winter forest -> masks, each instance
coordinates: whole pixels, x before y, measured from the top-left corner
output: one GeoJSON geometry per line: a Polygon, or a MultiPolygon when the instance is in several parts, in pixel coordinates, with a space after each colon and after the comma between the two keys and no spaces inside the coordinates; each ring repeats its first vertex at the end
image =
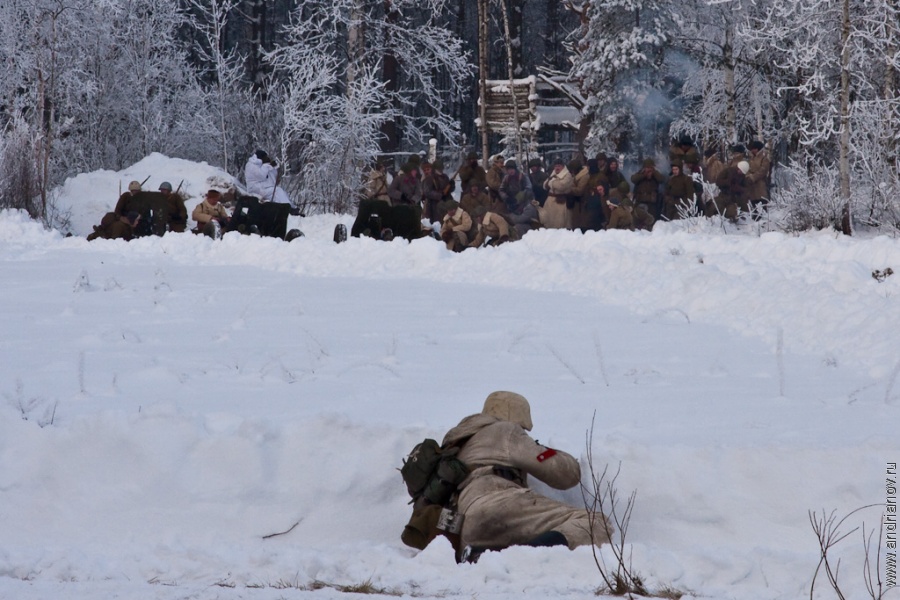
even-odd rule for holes
{"type": "Polygon", "coordinates": [[[4,0],[0,5],[0,207],[23,208],[34,218],[64,230],[66,215],[55,209],[52,190],[73,174],[100,169],[120,169],[153,152],[209,163],[237,174],[249,154],[261,147],[281,160],[283,183],[295,202],[319,210],[351,211],[365,171],[376,156],[423,152],[433,137],[444,160],[454,169],[466,151],[483,149],[478,122],[480,84],[487,80],[510,80],[542,75],[559,83],[566,103],[580,113],[580,122],[521,144],[520,132],[492,133],[487,142],[490,151],[521,159],[558,153],[591,156],[600,151],[621,155],[629,172],[646,157],[665,157],[672,138],[689,135],[701,149],[725,149],[733,142],[764,141],[776,165],[773,204],[784,208],[784,230],[833,227],[850,218],[855,227],[887,232],[900,230],[897,161],[900,82],[900,0],[313,0],[4,0]]]}

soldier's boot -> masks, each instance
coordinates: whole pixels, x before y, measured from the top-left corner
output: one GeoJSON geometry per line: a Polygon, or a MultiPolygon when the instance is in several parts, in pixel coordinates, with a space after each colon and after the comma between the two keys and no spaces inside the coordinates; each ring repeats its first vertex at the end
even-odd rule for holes
{"type": "Polygon", "coordinates": [[[550,530],[537,536],[523,545],[534,547],[548,547],[564,545],[564,546],[568,546],[568,541],[562,533],[550,530]]]}

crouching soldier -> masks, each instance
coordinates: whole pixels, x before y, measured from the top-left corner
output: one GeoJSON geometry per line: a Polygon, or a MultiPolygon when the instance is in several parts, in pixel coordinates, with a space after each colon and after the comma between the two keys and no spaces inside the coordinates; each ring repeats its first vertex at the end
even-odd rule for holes
{"type": "Polygon", "coordinates": [[[203,202],[197,205],[192,212],[192,217],[197,223],[197,228],[194,233],[202,233],[214,238],[219,237],[216,232],[220,233],[226,230],[230,220],[230,216],[225,208],[220,202],[221,194],[218,190],[209,189],[203,202]]]}
{"type": "Polygon", "coordinates": [[[609,220],[606,225],[607,230],[615,229],[634,230],[633,211],[633,205],[630,199],[622,197],[618,190],[614,190],[610,195],[607,202],[611,212],[609,220]]]}
{"type": "Polygon", "coordinates": [[[466,248],[469,242],[469,235],[473,227],[473,223],[470,216],[466,211],[462,209],[456,201],[452,201],[448,203],[448,209],[446,214],[443,219],[440,236],[450,251],[460,252],[466,248]]]}
{"type": "Polygon", "coordinates": [[[100,225],[94,227],[94,232],[87,237],[88,242],[99,238],[108,239],[123,239],[129,242],[134,236],[134,231],[141,219],[140,214],[136,211],[129,211],[124,215],[120,216],[113,212],[107,213],[101,220],[100,225]]]}
{"type": "Polygon", "coordinates": [[[478,230],[474,240],[468,246],[478,248],[487,243],[494,246],[510,241],[511,230],[507,221],[503,216],[494,212],[488,212],[484,216],[478,226],[478,230]]]}
{"type": "Polygon", "coordinates": [[[444,437],[442,447],[459,446],[458,459],[468,467],[469,474],[459,485],[457,508],[462,517],[458,561],[474,562],[484,550],[499,550],[513,545],[538,546],[566,545],[571,549],[583,545],[608,543],[611,529],[603,515],[564,504],[536,493],[528,488],[528,475],[534,477],[555,489],[565,490],[580,484],[581,474],[578,461],[568,453],[541,445],[529,436],[532,425],[529,402],[523,397],[513,392],[497,391],[488,396],[481,412],[465,418],[444,437]]]}

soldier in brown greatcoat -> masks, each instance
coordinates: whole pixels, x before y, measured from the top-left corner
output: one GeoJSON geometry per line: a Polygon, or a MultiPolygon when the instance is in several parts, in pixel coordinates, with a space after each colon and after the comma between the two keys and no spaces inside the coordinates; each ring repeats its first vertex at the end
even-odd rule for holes
{"type": "Polygon", "coordinates": [[[607,162],[605,174],[611,189],[616,188],[623,182],[627,182],[624,176],[619,169],[619,164],[618,159],[614,157],[610,157],[607,162]]]}
{"type": "Polygon", "coordinates": [[[123,215],[118,215],[113,212],[106,213],[102,219],[99,226],[94,226],[94,231],[86,239],[90,241],[100,238],[105,239],[122,239],[129,242],[134,236],[134,229],[138,224],[142,216],[137,211],[130,211],[123,215]]]}
{"type": "Polygon", "coordinates": [[[749,170],[749,162],[741,161],[737,165],[727,167],[718,177],[716,184],[720,192],[713,202],[708,203],[706,209],[706,216],[712,216],[720,214],[732,221],[736,220],[740,211],[747,211],[749,207],[746,192],[746,174],[749,170]]]}
{"type": "Polygon", "coordinates": [[[527,175],[519,171],[518,167],[515,160],[509,159],[505,164],[506,173],[499,189],[499,194],[500,198],[505,205],[508,213],[514,212],[522,203],[529,201],[533,198],[532,185],[527,175]]]}
{"type": "Polygon", "coordinates": [[[411,161],[403,165],[402,172],[398,173],[391,183],[388,190],[388,194],[393,206],[402,205],[409,205],[418,207],[422,199],[422,183],[419,174],[419,166],[411,161]]]}
{"type": "Polygon", "coordinates": [[[165,218],[168,231],[177,232],[183,232],[186,230],[187,218],[187,213],[184,199],[180,194],[173,191],[171,182],[163,181],[159,187],[159,192],[163,195],[164,205],[163,210],[165,214],[165,218]]]}
{"type": "Polygon", "coordinates": [[[528,165],[529,171],[528,176],[531,182],[534,199],[542,206],[546,200],[547,196],[547,190],[543,188],[543,184],[549,176],[543,169],[542,162],[538,157],[529,161],[528,165]]]}
{"type": "Polygon", "coordinates": [[[608,230],[622,229],[629,230],[634,230],[633,219],[633,205],[631,200],[622,197],[621,192],[617,189],[613,189],[610,193],[607,203],[610,209],[610,216],[605,228],[608,230]]]}
{"type": "Polygon", "coordinates": [[[634,186],[633,193],[634,202],[637,204],[645,204],[650,210],[655,210],[659,200],[660,188],[666,181],[665,176],[655,168],[655,161],[649,157],[643,161],[641,170],[635,173],[631,176],[631,180],[634,186]]]}
{"type": "Polygon", "coordinates": [[[492,201],[490,197],[484,190],[480,181],[475,180],[470,183],[469,187],[462,196],[459,203],[461,208],[472,218],[477,220],[484,216],[484,214],[491,210],[492,205],[492,201]]]}
{"type": "Polygon", "coordinates": [[[677,164],[672,164],[671,169],[672,173],[665,186],[663,215],[666,219],[673,220],[681,218],[679,210],[685,210],[693,200],[695,194],[694,183],[691,177],[681,172],[681,166],[677,164]]]}
{"type": "Polygon", "coordinates": [[[479,181],[482,186],[486,186],[487,182],[486,173],[479,163],[477,154],[471,151],[466,158],[466,163],[459,169],[458,173],[461,186],[460,190],[465,190],[469,189],[470,183],[475,180],[479,181]]]}

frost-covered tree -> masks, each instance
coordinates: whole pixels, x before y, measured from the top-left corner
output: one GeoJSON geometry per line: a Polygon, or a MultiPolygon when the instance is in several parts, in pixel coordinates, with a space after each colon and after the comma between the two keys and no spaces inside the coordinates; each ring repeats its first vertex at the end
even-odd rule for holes
{"type": "Polygon", "coordinates": [[[226,47],[225,33],[229,17],[240,0],[188,0],[191,18],[190,25],[197,33],[199,37],[194,49],[202,70],[201,78],[208,84],[208,99],[214,121],[213,125],[219,142],[220,156],[220,164],[226,169],[237,167],[232,163],[231,148],[233,143],[230,135],[231,123],[236,122],[239,115],[237,108],[245,104],[248,94],[243,93],[242,79],[244,74],[243,59],[233,47],[226,47]]]}
{"type": "Polygon", "coordinates": [[[17,205],[30,208],[31,216],[42,217],[47,214],[49,192],[54,179],[56,149],[69,123],[67,116],[67,102],[90,82],[83,70],[83,58],[78,51],[81,44],[80,33],[86,9],[84,3],[64,0],[8,0],[0,4],[0,123],[4,137],[4,169],[7,173],[16,172],[19,196],[36,191],[40,198],[36,204],[26,197],[19,197],[17,205]],[[18,159],[17,166],[11,168],[9,160],[16,154],[30,157],[31,165],[26,168],[18,159]],[[34,182],[25,182],[22,177],[34,177],[34,182]]]}
{"type": "Polygon", "coordinates": [[[897,5],[890,1],[833,0],[797,0],[790,3],[775,3],[760,18],[752,19],[740,34],[770,57],[779,96],[789,98],[787,117],[795,133],[797,150],[794,154],[795,169],[804,171],[812,176],[837,173],[837,188],[834,192],[840,200],[841,214],[835,216],[836,225],[849,232],[851,215],[869,219],[886,210],[881,199],[877,212],[875,199],[885,197],[882,188],[896,189],[896,170],[890,150],[895,139],[894,125],[898,109],[895,76],[898,67],[897,46],[897,5]]]}
{"type": "Polygon", "coordinates": [[[570,76],[580,82],[583,94],[588,100],[583,112],[590,126],[586,144],[590,149],[607,148],[612,143],[620,148],[650,121],[650,125],[664,105],[656,89],[659,82],[657,68],[660,62],[662,48],[667,39],[664,4],[661,0],[587,0],[579,9],[582,14],[582,25],[574,45],[573,65],[570,76]]]}
{"type": "Polygon", "coordinates": [[[295,203],[309,210],[349,209],[364,167],[379,150],[379,134],[382,123],[397,114],[391,109],[383,110],[383,85],[377,81],[377,68],[367,68],[357,61],[352,68],[332,52],[336,31],[324,20],[310,19],[299,22],[292,30],[288,45],[279,49],[270,57],[274,68],[286,76],[283,105],[282,156],[291,160],[283,161],[289,174],[295,174],[287,187],[295,203]],[[342,81],[348,70],[352,70],[352,79],[342,81]]]}
{"type": "Polygon", "coordinates": [[[461,42],[447,28],[436,25],[435,20],[444,7],[445,0],[428,0],[424,2],[409,0],[316,0],[304,4],[295,11],[291,25],[286,29],[291,43],[282,46],[277,54],[283,55],[293,48],[315,43],[321,53],[341,58],[338,64],[338,91],[354,80],[356,72],[379,71],[381,102],[372,110],[393,111],[393,120],[397,124],[400,147],[395,149],[423,147],[431,136],[455,144],[459,129],[458,123],[450,117],[445,105],[448,94],[462,95],[470,66],[461,42]],[[438,81],[447,82],[451,89],[442,89],[438,81]],[[448,73],[448,78],[438,78],[439,73],[448,73]]]}
{"type": "Polygon", "coordinates": [[[0,4],[0,133],[6,138],[7,154],[11,145],[24,144],[19,152],[32,158],[40,199],[37,212],[46,216],[49,190],[73,172],[102,168],[121,168],[153,151],[172,152],[183,150],[183,154],[206,151],[207,140],[197,136],[196,124],[204,121],[204,111],[197,83],[185,61],[175,34],[181,18],[175,0],[105,0],[97,3],[80,0],[11,0],[0,4]]]}
{"type": "Polygon", "coordinates": [[[297,175],[292,185],[301,202],[326,202],[327,206],[348,207],[360,183],[364,166],[378,153],[385,123],[395,123],[407,148],[423,147],[431,136],[455,144],[459,126],[449,115],[443,102],[447,91],[460,94],[469,67],[460,43],[448,30],[434,25],[429,16],[440,11],[442,0],[433,0],[424,4],[408,1],[324,0],[306,3],[296,11],[287,32],[289,40],[269,57],[284,85],[284,134],[281,143],[289,173],[297,175]],[[436,84],[436,73],[449,71],[452,90],[442,90],[436,84]]]}
{"type": "Polygon", "coordinates": [[[767,3],[760,0],[753,2],[745,0],[689,0],[672,8],[670,47],[677,52],[671,52],[667,62],[668,71],[676,73],[683,80],[679,96],[683,107],[679,116],[671,125],[673,135],[683,132],[709,144],[732,143],[753,138],[770,141],[781,137],[786,133],[780,129],[780,109],[782,104],[774,93],[773,80],[767,76],[767,56],[745,42],[738,30],[747,20],[764,9],[767,3]]]}

